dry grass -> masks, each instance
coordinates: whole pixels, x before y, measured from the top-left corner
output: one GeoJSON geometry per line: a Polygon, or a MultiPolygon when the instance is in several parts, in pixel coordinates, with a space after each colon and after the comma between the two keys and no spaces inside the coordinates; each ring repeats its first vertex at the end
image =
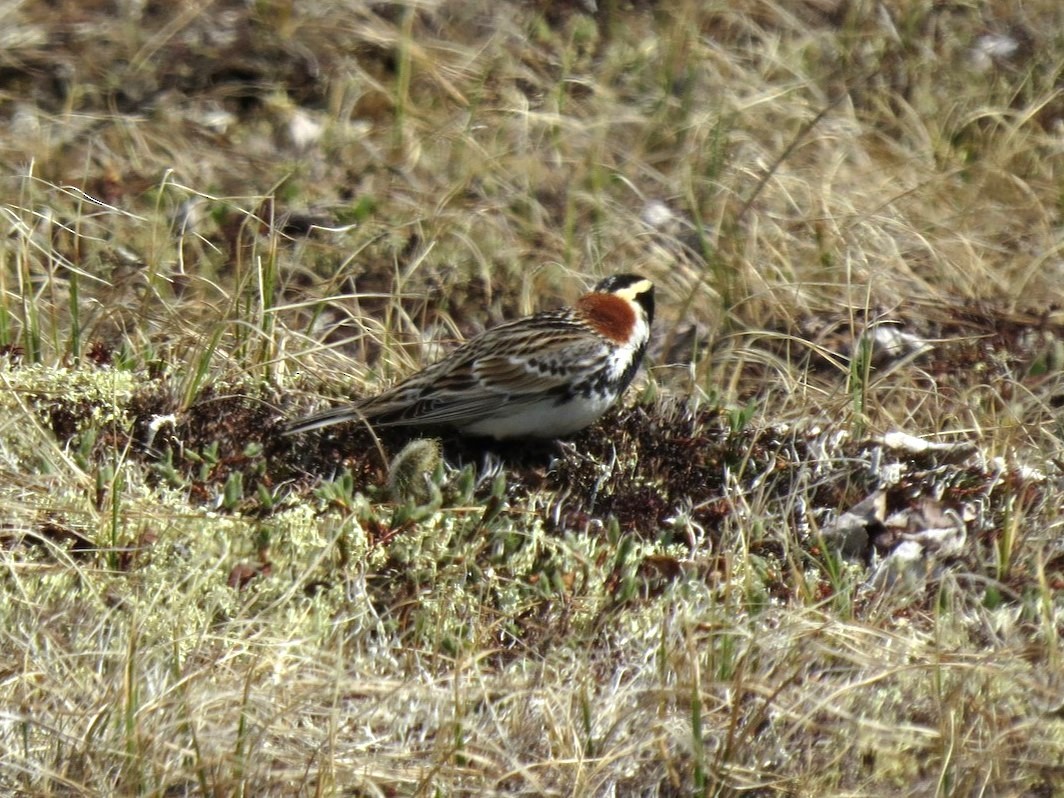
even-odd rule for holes
{"type": "Polygon", "coordinates": [[[3,10],[0,286],[0,630],[0,792],[13,795],[1064,795],[1061,425],[1064,14],[1055,0],[1014,3],[601,3],[593,16],[578,2],[313,3],[15,4],[3,10]],[[441,346],[510,316],[570,299],[596,275],[639,270],[657,282],[661,314],[648,373],[622,409],[560,450],[488,452],[451,440],[441,448],[347,429],[294,442],[276,435],[282,417],[335,397],[366,393],[438,356],[441,346]],[[886,434],[897,430],[952,447],[918,451],[886,434]],[[849,528],[857,531],[857,550],[835,550],[849,528]]]}

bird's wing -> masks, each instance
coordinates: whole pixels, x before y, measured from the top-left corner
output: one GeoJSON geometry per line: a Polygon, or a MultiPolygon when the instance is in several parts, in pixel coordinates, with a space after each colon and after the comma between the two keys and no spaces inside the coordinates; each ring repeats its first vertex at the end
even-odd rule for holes
{"type": "Polygon", "coordinates": [[[496,339],[490,346],[461,348],[444,360],[379,396],[358,404],[362,415],[380,426],[421,425],[427,426],[455,424],[504,411],[511,412],[551,395],[561,395],[568,386],[595,366],[595,354],[601,352],[601,344],[581,328],[551,330],[549,335],[517,335],[505,340],[496,339]]]}

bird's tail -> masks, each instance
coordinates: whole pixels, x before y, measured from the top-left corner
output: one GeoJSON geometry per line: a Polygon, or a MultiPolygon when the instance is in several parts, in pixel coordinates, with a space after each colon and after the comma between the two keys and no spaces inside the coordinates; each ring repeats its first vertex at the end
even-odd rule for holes
{"type": "Polygon", "coordinates": [[[287,423],[282,430],[283,435],[293,435],[305,433],[325,427],[356,420],[365,420],[366,416],[356,407],[349,404],[330,408],[310,416],[287,423]]]}

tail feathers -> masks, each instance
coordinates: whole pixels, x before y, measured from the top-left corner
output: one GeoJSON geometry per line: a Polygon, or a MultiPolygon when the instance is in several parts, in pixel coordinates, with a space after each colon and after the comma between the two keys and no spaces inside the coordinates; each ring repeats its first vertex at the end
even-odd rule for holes
{"type": "Polygon", "coordinates": [[[404,406],[388,401],[381,401],[383,395],[362,401],[330,408],[313,415],[290,422],[283,428],[283,435],[293,435],[308,432],[334,425],[351,422],[359,422],[376,427],[404,426],[419,425],[420,420],[404,412],[404,406]]]}
{"type": "Polygon", "coordinates": [[[305,433],[325,427],[366,418],[365,414],[358,409],[357,405],[349,404],[331,408],[310,416],[290,422],[283,428],[283,435],[293,435],[305,433]]]}

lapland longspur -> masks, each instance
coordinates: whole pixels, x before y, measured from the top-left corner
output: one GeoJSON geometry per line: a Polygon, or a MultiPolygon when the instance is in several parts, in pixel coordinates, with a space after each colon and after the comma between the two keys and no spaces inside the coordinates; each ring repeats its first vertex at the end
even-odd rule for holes
{"type": "Polygon", "coordinates": [[[645,354],[654,314],[654,286],[640,275],[622,274],[605,278],[570,308],[540,313],[494,327],[469,340],[447,356],[382,393],[293,422],[285,429],[289,435],[360,419],[375,427],[400,426],[448,429],[463,435],[500,439],[521,438],[558,438],[592,425],[620,397],[635,375],[645,354]]]}

